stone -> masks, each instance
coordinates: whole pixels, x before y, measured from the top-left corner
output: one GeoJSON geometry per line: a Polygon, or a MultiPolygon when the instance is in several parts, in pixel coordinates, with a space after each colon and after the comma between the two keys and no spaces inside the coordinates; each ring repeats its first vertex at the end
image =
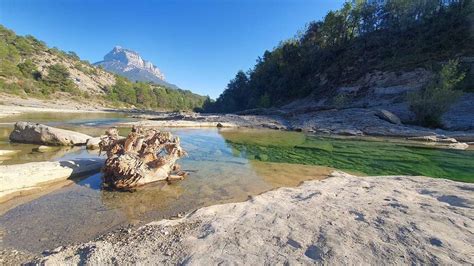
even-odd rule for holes
{"type": "Polygon", "coordinates": [[[406,139],[410,140],[426,142],[430,142],[447,143],[458,143],[458,141],[456,139],[444,136],[432,135],[428,136],[425,136],[409,137],[406,139]]]}
{"type": "Polygon", "coordinates": [[[464,150],[468,148],[469,144],[461,142],[459,142],[455,139],[450,137],[448,137],[441,135],[430,135],[428,136],[427,136],[408,137],[407,140],[417,141],[424,142],[427,144],[433,145],[442,148],[447,148],[451,149],[464,150]]]}
{"type": "Polygon", "coordinates": [[[17,150],[0,150],[0,163],[4,162],[3,161],[11,159],[13,155],[16,155],[14,154],[21,152],[17,150]]]}
{"type": "Polygon", "coordinates": [[[33,152],[50,152],[54,150],[54,148],[50,146],[41,145],[37,147],[32,149],[33,152]]]}
{"type": "Polygon", "coordinates": [[[99,148],[99,144],[101,140],[101,138],[99,137],[94,137],[89,139],[88,139],[86,143],[86,148],[90,150],[100,149],[99,148]]]}
{"type": "Polygon", "coordinates": [[[399,119],[396,115],[389,111],[383,109],[379,109],[375,114],[377,117],[393,124],[398,124],[398,125],[402,124],[400,118],[399,119]]]}
{"type": "Polygon", "coordinates": [[[29,122],[16,122],[14,129],[10,135],[10,139],[12,142],[27,143],[39,144],[43,145],[64,146],[84,145],[91,136],[84,134],[68,130],[61,129],[48,126],[41,124],[29,122]]]}
{"type": "Polygon", "coordinates": [[[0,150],[0,156],[9,156],[17,153],[21,151],[15,150],[0,150]]]}
{"type": "Polygon", "coordinates": [[[342,128],[344,129],[339,129],[332,133],[334,133],[339,135],[350,136],[363,136],[364,134],[363,132],[357,129],[348,129],[342,128]]]}
{"type": "Polygon", "coordinates": [[[100,170],[104,163],[104,159],[80,159],[76,160],[47,162],[34,162],[22,164],[0,166],[0,202],[7,200],[13,195],[17,195],[22,192],[38,188],[43,184],[64,180],[74,177],[100,171],[100,170]]]}

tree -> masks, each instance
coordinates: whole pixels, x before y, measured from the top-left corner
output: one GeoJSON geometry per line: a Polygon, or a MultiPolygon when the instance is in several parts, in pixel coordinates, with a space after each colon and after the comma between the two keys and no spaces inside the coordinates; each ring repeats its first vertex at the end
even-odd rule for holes
{"type": "Polygon", "coordinates": [[[17,66],[22,73],[25,77],[32,77],[36,80],[40,80],[42,75],[41,74],[37,69],[35,64],[34,64],[32,60],[28,59],[21,63],[17,65],[19,66],[17,66]]]}
{"type": "Polygon", "coordinates": [[[60,90],[64,92],[67,92],[75,94],[80,94],[76,86],[70,78],[70,74],[68,70],[64,65],[60,64],[55,64],[48,67],[48,75],[45,77],[44,82],[47,86],[49,86],[55,90],[60,90]]]}
{"type": "Polygon", "coordinates": [[[445,65],[441,69],[436,80],[418,92],[410,94],[408,99],[409,99],[410,108],[415,114],[416,118],[416,122],[423,126],[436,127],[442,126],[441,119],[442,115],[449,110],[449,107],[462,95],[462,91],[456,91],[455,88],[464,78],[466,74],[459,70],[459,64],[458,60],[451,60],[445,65]]]}

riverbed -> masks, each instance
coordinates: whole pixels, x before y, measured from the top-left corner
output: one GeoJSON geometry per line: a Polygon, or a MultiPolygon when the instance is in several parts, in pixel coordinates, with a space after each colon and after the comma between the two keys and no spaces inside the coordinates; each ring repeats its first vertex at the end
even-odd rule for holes
{"type": "MultiPolygon", "coordinates": [[[[23,250],[36,254],[59,246],[88,241],[99,235],[125,225],[139,225],[162,218],[179,217],[200,207],[229,202],[243,201],[251,196],[280,187],[296,186],[303,181],[311,179],[322,179],[328,176],[332,170],[338,169],[358,175],[420,175],[452,179],[465,182],[474,182],[474,152],[431,148],[415,145],[398,140],[382,139],[367,140],[335,138],[272,130],[238,129],[220,129],[216,128],[194,129],[165,128],[181,138],[183,148],[190,154],[179,162],[189,175],[184,181],[177,183],[157,183],[146,186],[133,193],[101,190],[101,174],[97,173],[79,178],[67,183],[58,185],[49,193],[20,204],[0,203],[0,248],[23,250]]],[[[98,151],[88,151],[84,147],[56,148],[47,152],[32,152],[39,145],[13,144],[7,140],[14,121],[33,121],[86,133],[92,136],[99,136],[108,127],[121,122],[135,120],[119,113],[99,113],[75,114],[42,113],[38,114],[26,114],[0,119],[0,149],[20,151],[9,158],[3,158],[2,164],[15,164],[35,161],[60,160],[98,157],[98,151]]],[[[121,134],[125,135],[129,129],[120,127],[121,134]]]]}

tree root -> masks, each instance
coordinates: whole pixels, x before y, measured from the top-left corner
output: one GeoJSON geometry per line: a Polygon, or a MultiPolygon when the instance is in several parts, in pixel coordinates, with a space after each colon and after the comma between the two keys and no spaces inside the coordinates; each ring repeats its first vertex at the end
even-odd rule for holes
{"type": "Polygon", "coordinates": [[[103,184],[114,189],[127,190],[132,189],[138,186],[157,181],[172,181],[185,179],[186,173],[180,170],[180,166],[176,162],[179,158],[184,157],[187,153],[180,147],[180,141],[178,137],[173,137],[170,132],[161,132],[155,129],[149,129],[145,130],[140,127],[133,127],[131,133],[125,138],[120,138],[116,128],[111,128],[106,131],[106,135],[102,137],[99,145],[100,149],[99,154],[103,151],[106,153],[107,157],[103,171],[103,184]]]}

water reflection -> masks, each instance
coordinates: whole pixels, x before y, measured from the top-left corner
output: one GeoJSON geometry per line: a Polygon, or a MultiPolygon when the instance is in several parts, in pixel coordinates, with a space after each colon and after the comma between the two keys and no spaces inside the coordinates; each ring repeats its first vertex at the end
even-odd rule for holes
{"type": "MultiPolygon", "coordinates": [[[[96,235],[121,225],[131,223],[138,224],[161,218],[167,218],[182,212],[188,212],[197,208],[214,204],[245,200],[250,195],[255,195],[276,187],[296,185],[303,180],[324,177],[330,169],[316,166],[310,166],[269,163],[250,160],[240,154],[236,155],[236,151],[225,139],[217,129],[173,129],[173,134],[180,136],[183,148],[188,151],[189,156],[180,161],[182,168],[190,173],[189,177],[183,181],[174,184],[160,183],[151,184],[139,189],[135,193],[106,191],[101,190],[101,173],[93,175],[67,186],[11,209],[0,217],[0,226],[4,229],[3,245],[37,252],[74,242],[88,241],[96,235]]],[[[61,159],[75,158],[87,156],[97,156],[97,151],[89,152],[80,148],[62,155],[61,159]]]]}

